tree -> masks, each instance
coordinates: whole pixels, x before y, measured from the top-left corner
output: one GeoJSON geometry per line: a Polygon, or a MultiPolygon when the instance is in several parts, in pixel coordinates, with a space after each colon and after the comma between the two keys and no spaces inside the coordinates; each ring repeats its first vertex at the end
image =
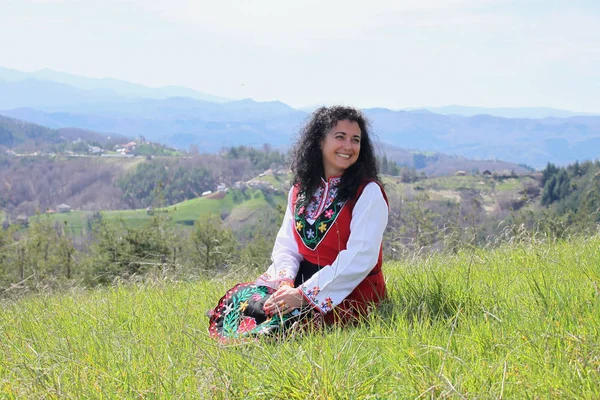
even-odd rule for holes
{"type": "Polygon", "coordinates": [[[435,237],[433,236],[435,228],[434,223],[434,212],[425,204],[429,199],[429,195],[424,192],[418,194],[412,202],[407,203],[405,214],[406,228],[412,231],[413,241],[415,250],[419,251],[421,248],[430,244],[434,241],[435,237]]]}
{"type": "Polygon", "coordinates": [[[33,286],[43,282],[45,287],[49,283],[53,284],[72,279],[76,272],[73,257],[75,250],[71,239],[66,233],[65,226],[58,224],[53,226],[52,222],[40,215],[33,221],[27,231],[17,236],[16,229],[12,227],[5,231],[0,232],[0,282],[0,287],[9,286],[16,283],[21,282],[21,286],[33,286]]]}
{"type": "Polygon", "coordinates": [[[395,161],[389,159],[388,174],[394,176],[399,176],[400,174],[400,168],[396,163],[395,161]]]}
{"type": "Polygon", "coordinates": [[[407,167],[404,167],[400,172],[400,178],[403,183],[410,183],[415,182],[418,180],[418,176],[415,169],[407,167]]]}
{"type": "Polygon", "coordinates": [[[542,176],[541,185],[544,186],[549,179],[555,174],[557,173],[559,169],[553,164],[552,163],[548,163],[546,167],[542,172],[542,176]]]}
{"type": "Polygon", "coordinates": [[[413,154],[413,167],[416,169],[421,169],[426,167],[426,162],[427,158],[424,154],[420,153],[415,153],[417,154],[413,154]]]}
{"type": "Polygon", "coordinates": [[[158,213],[144,224],[138,227],[127,226],[123,220],[109,221],[102,219],[97,221],[92,233],[93,243],[89,248],[88,266],[86,273],[87,284],[111,284],[115,278],[128,278],[134,275],[142,275],[176,263],[175,256],[181,246],[181,241],[176,235],[165,213],[158,213]]]}
{"type": "Polygon", "coordinates": [[[206,271],[219,269],[227,266],[234,261],[234,255],[236,244],[235,239],[231,231],[223,227],[220,219],[216,215],[206,215],[202,216],[196,221],[194,230],[191,236],[192,252],[191,257],[200,271],[206,271]]]}
{"type": "Polygon", "coordinates": [[[561,168],[555,173],[545,182],[542,195],[541,201],[542,205],[548,205],[566,198],[570,191],[570,179],[565,169],[561,168]]]}
{"type": "Polygon", "coordinates": [[[88,145],[85,141],[81,141],[81,140],[74,143],[73,144],[71,148],[73,152],[78,153],[82,153],[87,154],[88,152],[88,145]]]}

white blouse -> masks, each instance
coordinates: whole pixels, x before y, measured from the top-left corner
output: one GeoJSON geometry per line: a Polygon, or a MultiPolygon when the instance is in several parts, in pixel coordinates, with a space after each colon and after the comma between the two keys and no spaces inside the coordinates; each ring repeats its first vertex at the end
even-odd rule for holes
{"type": "MultiPolygon", "coordinates": [[[[363,281],[376,264],[378,259],[384,231],[386,227],[388,218],[388,206],[378,184],[371,182],[365,186],[363,192],[356,202],[352,212],[352,217],[350,225],[350,235],[345,250],[340,252],[331,266],[324,266],[300,287],[306,297],[316,309],[324,314],[340,303],[363,281]]],[[[294,230],[294,217],[291,202],[293,187],[288,194],[288,204],[282,225],[276,238],[272,256],[272,263],[266,272],[257,279],[256,283],[276,288],[284,281],[294,281],[303,258],[299,253],[294,230]]]]}

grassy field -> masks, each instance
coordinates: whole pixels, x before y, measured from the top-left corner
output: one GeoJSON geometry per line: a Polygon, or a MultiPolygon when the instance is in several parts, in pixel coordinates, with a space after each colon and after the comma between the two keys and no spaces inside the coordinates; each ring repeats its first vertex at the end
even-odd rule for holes
{"type": "Polygon", "coordinates": [[[287,192],[287,190],[285,187],[285,182],[290,180],[292,176],[284,175],[278,175],[269,174],[260,176],[253,179],[250,181],[260,181],[265,182],[271,184],[275,188],[287,192]]]}
{"type": "Polygon", "coordinates": [[[454,256],[437,256],[384,265],[391,300],[358,327],[299,334],[284,341],[271,340],[225,345],[217,344],[208,337],[206,313],[230,285],[255,275],[193,282],[177,282],[155,279],[143,284],[132,284],[94,290],[75,290],[63,294],[34,295],[18,300],[5,300],[0,311],[0,398],[247,398],[251,399],[474,398],[600,398],[600,236],[563,242],[514,243],[495,250],[467,250],[454,256]]]}
{"type": "MultiPolygon", "coordinates": [[[[249,188],[248,193],[249,198],[236,203],[233,195],[234,189],[221,196],[218,192],[208,196],[193,199],[157,210],[154,212],[167,212],[175,224],[191,225],[203,214],[223,214],[246,215],[255,210],[272,208],[267,202],[263,193],[259,190],[249,188]]],[[[87,221],[94,213],[90,211],[73,211],[68,213],[42,214],[39,218],[46,218],[59,223],[66,224],[68,231],[75,236],[81,236],[86,228],[87,221]]],[[[140,226],[151,218],[145,209],[138,210],[125,210],[103,211],[101,216],[106,220],[123,219],[129,227],[140,226]]],[[[273,197],[276,204],[284,204],[287,200],[286,195],[281,194],[273,197]]],[[[31,219],[35,221],[35,217],[31,219]]]]}

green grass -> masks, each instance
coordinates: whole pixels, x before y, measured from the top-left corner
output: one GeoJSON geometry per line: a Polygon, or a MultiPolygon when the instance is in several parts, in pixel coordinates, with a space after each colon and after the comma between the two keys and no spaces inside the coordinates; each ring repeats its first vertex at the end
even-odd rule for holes
{"type": "Polygon", "coordinates": [[[269,183],[275,188],[280,190],[284,190],[284,184],[287,179],[289,181],[291,177],[286,175],[280,175],[274,176],[276,175],[268,174],[270,175],[266,175],[259,177],[254,178],[253,180],[265,182],[269,183]]]}
{"type": "Polygon", "coordinates": [[[468,250],[453,256],[437,256],[384,265],[391,300],[360,327],[334,329],[297,335],[285,341],[263,341],[225,345],[216,343],[208,337],[206,312],[228,288],[243,277],[190,282],[171,282],[156,279],[146,283],[50,295],[34,295],[18,300],[3,302],[0,314],[0,398],[233,398],[268,399],[357,398],[600,398],[600,236],[563,242],[514,243],[495,250],[468,250]]]}
{"type": "MultiPolygon", "coordinates": [[[[156,212],[166,211],[174,223],[190,225],[204,214],[212,214],[231,213],[238,209],[242,210],[242,216],[254,210],[270,208],[261,190],[248,190],[250,198],[237,204],[235,204],[231,189],[224,198],[218,199],[209,197],[196,198],[157,210],[156,212]]],[[[67,229],[72,235],[81,236],[86,228],[86,220],[94,213],[90,211],[73,211],[69,213],[44,214],[39,216],[62,224],[66,223],[67,229]]],[[[101,216],[107,220],[123,219],[128,226],[137,227],[152,218],[143,208],[136,210],[125,210],[103,211],[101,216]]],[[[283,204],[288,198],[284,195],[279,195],[274,197],[277,204],[283,204]]],[[[36,218],[32,218],[33,224],[36,218]]]]}
{"type": "Polygon", "coordinates": [[[443,189],[447,190],[470,189],[484,190],[485,188],[492,189],[488,182],[483,178],[479,176],[472,176],[468,175],[466,176],[454,176],[430,178],[415,183],[416,186],[420,186],[425,189],[443,189]],[[482,181],[485,184],[481,184],[482,181]]]}
{"type": "Polygon", "coordinates": [[[496,184],[495,189],[500,192],[505,191],[517,191],[524,188],[524,183],[528,181],[532,181],[532,179],[528,177],[518,179],[520,178],[511,178],[503,180],[496,184]]]}

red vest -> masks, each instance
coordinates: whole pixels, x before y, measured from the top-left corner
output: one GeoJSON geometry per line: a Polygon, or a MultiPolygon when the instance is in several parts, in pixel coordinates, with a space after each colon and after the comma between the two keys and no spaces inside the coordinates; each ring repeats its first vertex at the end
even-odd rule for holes
{"type": "MultiPolygon", "coordinates": [[[[295,237],[299,252],[307,262],[321,266],[332,265],[341,250],[345,250],[350,234],[350,225],[353,209],[364,188],[370,181],[366,181],[359,188],[355,197],[341,203],[335,198],[330,207],[326,208],[312,225],[302,216],[298,214],[296,207],[299,187],[295,186],[292,194],[292,210],[295,221],[295,237]]],[[[376,274],[381,270],[382,260],[382,250],[380,246],[378,261],[369,275],[376,274]]],[[[384,199],[388,202],[384,189],[379,182],[374,181],[380,186],[384,199]]]]}

